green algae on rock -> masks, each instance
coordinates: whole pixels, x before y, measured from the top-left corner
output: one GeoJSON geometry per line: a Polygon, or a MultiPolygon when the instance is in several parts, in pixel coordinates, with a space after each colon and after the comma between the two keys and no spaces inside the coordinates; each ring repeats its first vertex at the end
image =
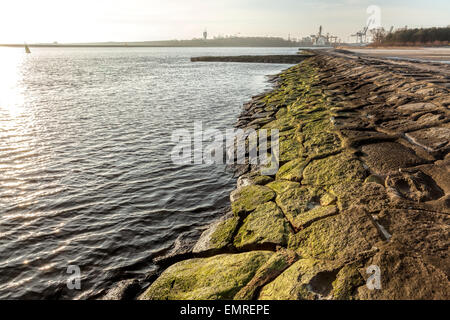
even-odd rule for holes
{"type": "Polygon", "coordinates": [[[324,215],[329,211],[329,208],[324,208],[319,205],[320,197],[324,195],[325,191],[319,188],[302,186],[300,187],[296,187],[290,188],[277,195],[276,202],[278,206],[282,209],[285,215],[292,225],[298,230],[299,230],[308,222],[316,216],[324,215]]]}
{"type": "Polygon", "coordinates": [[[277,180],[265,185],[270,188],[278,194],[282,194],[283,193],[289,189],[299,187],[302,185],[300,183],[282,180],[277,180]]]}
{"type": "Polygon", "coordinates": [[[210,226],[207,230],[203,233],[193,249],[193,253],[212,252],[219,252],[220,250],[232,245],[233,240],[233,236],[237,227],[239,223],[239,217],[232,217],[222,221],[218,221],[210,226]]]}
{"type": "Polygon", "coordinates": [[[186,260],[171,266],[140,296],[139,300],[230,300],[251,280],[259,268],[271,258],[274,252],[262,251],[254,251],[238,254],[231,254],[219,255],[208,258],[186,260]]]}
{"type": "Polygon", "coordinates": [[[308,161],[300,158],[300,159],[293,160],[283,165],[279,170],[276,175],[276,180],[286,180],[296,182],[302,182],[303,172],[308,163],[308,161]]]}
{"type": "Polygon", "coordinates": [[[275,203],[269,202],[259,206],[251,213],[246,217],[243,224],[240,228],[234,240],[234,246],[239,250],[247,248],[255,248],[267,246],[286,246],[290,235],[292,231],[282,212],[275,203]]]}
{"type": "Polygon", "coordinates": [[[235,215],[241,215],[252,212],[258,206],[267,202],[272,201],[275,197],[275,192],[268,188],[263,186],[251,185],[239,189],[232,193],[232,210],[235,215]]]}
{"type": "Polygon", "coordinates": [[[331,291],[331,284],[334,279],[329,281],[329,286],[327,286],[321,290],[314,291],[315,287],[311,283],[314,278],[322,273],[333,272],[337,267],[332,263],[320,260],[302,258],[296,262],[273,281],[262,288],[258,298],[260,300],[314,300],[330,293],[325,291],[331,291]]]}
{"type": "Polygon", "coordinates": [[[323,186],[340,184],[341,183],[356,181],[363,181],[366,176],[366,172],[361,161],[351,154],[343,151],[342,153],[322,159],[314,160],[304,169],[302,184],[307,185],[323,186]]]}
{"type": "Polygon", "coordinates": [[[250,300],[254,299],[257,292],[261,287],[270,282],[278,276],[298,259],[297,255],[294,251],[283,249],[279,249],[256,273],[252,280],[244,287],[238,292],[234,298],[236,300],[250,300]]]}
{"type": "Polygon", "coordinates": [[[328,217],[313,223],[307,228],[292,236],[289,242],[289,248],[298,252],[301,256],[310,258],[331,260],[350,259],[358,255],[359,252],[372,250],[375,246],[377,242],[383,241],[377,229],[364,211],[358,208],[354,208],[334,216],[328,217]]]}

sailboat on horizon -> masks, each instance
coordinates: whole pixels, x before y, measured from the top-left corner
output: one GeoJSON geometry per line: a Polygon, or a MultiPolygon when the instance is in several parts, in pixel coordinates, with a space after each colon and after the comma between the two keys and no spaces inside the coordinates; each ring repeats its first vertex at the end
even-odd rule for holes
{"type": "Polygon", "coordinates": [[[31,54],[31,51],[28,45],[26,43],[25,46],[25,50],[26,54],[31,54]]]}

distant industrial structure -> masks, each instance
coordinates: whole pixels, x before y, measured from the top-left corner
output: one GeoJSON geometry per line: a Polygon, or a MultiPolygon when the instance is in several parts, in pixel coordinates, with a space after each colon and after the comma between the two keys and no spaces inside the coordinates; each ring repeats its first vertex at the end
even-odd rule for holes
{"type": "MultiPolygon", "coordinates": [[[[374,28],[370,30],[368,26],[366,26],[360,31],[359,31],[355,33],[350,36],[355,38],[355,42],[354,43],[361,45],[366,45],[370,43],[376,38],[377,34],[381,33],[386,34],[386,33],[383,27],[378,28],[374,28]],[[369,35],[368,33],[369,30],[369,35]]],[[[394,30],[394,26],[392,26],[388,32],[387,33],[387,34],[391,34],[394,30]]],[[[407,28],[407,26],[405,26],[405,31],[407,28]]],[[[399,29],[397,30],[401,30],[403,29],[399,29]]]]}
{"type": "Polygon", "coordinates": [[[352,37],[356,37],[356,43],[362,44],[366,44],[367,42],[367,32],[369,27],[367,26],[366,25],[362,31],[355,32],[357,33],[354,34],[350,36],[352,37]]]}
{"type": "Polygon", "coordinates": [[[325,36],[323,33],[323,27],[321,26],[320,25],[318,34],[315,35],[311,35],[310,38],[312,41],[312,45],[315,46],[331,46],[336,44],[341,41],[338,41],[338,37],[336,36],[330,35],[328,32],[325,36]]]}
{"type": "Polygon", "coordinates": [[[206,40],[207,40],[208,36],[208,33],[206,28],[205,31],[203,33],[203,39],[206,40]]]}

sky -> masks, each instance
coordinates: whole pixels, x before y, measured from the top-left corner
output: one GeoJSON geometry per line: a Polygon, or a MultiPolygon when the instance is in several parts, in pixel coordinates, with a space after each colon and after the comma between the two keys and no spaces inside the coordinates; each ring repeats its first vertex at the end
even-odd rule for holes
{"type": "Polygon", "coordinates": [[[364,28],[368,17],[366,10],[371,5],[378,5],[381,10],[381,23],[384,28],[410,26],[415,27],[450,26],[450,0],[421,1],[417,0],[291,0],[98,0],[1,0],[0,5],[0,43],[16,43],[57,42],[61,43],[119,41],[139,41],[200,38],[206,27],[211,37],[221,35],[259,36],[302,37],[317,33],[320,25],[324,27],[324,33],[330,33],[348,41],[351,34],[364,28]]]}

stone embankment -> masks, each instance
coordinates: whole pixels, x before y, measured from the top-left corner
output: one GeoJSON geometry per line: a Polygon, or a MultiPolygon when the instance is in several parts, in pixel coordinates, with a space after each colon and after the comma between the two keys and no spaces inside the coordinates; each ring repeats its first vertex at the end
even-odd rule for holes
{"type": "Polygon", "coordinates": [[[261,176],[257,167],[243,166],[236,191],[231,194],[231,213],[211,226],[202,236],[194,249],[193,258],[174,263],[163,272],[139,298],[146,299],[449,299],[450,256],[449,252],[450,210],[450,99],[447,88],[449,67],[444,65],[439,70],[419,68],[415,65],[354,57],[330,52],[320,52],[273,78],[277,85],[273,91],[256,97],[245,106],[237,126],[241,128],[276,129],[280,131],[280,169],[275,176],[261,176]],[[365,284],[378,267],[380,271],[381,288],[373,290],[365,284]]]}
{"type": "Polygon", "coordinates": [[[244,56],[211,56],[195,57],[191,58],[191,62],[230,62],[253,63],[268,63],[291,64],[297,64],[303,61],[309,55],[261,55],[255,56],[248,55],[244,56]]]}

